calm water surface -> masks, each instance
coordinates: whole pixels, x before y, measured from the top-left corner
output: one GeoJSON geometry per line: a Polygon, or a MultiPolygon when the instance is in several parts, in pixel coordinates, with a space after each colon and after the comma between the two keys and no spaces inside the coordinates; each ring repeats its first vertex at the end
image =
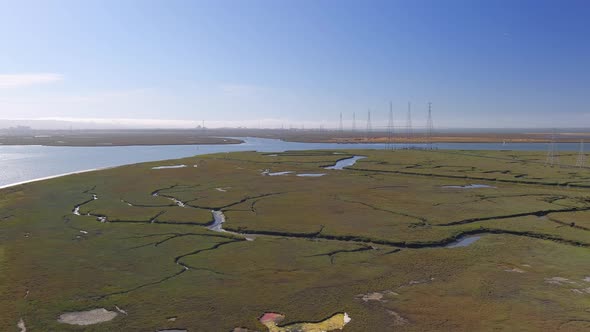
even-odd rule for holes
{"type": "MultiPolygon", "coordinates": [[[[246,151],[279,152],[290,150],[335,149],[385,149],[385,144],[348,144],[326,143],[303,143],[285,142],[273,139],[249,138],[243,138],[245,143],[237,145],[188,145],[166,146],[134,146],[112,147],[60,147],[38,146],[0,146],[0,187],[16,183],[73,172],[110,167],[142,162],[186,157],[196,155],[221,152],[246,151]]],[[[439,143],[433,145],[439,149],[490,150],[546,150],[548,144],[540,143],[524,143],[504,145],[497,143],[439,143]]],[[[577,151],[579,144],[571,143],[560,143],[559,150],[577,151]]]]}
{"type": "Polygon", "coordinates": [[[355,164],[358,160],[366,158],[365,156],[353,156],[353,157],[345,159],[338,160],[333,166],[324,167],[325,169],[334,170],[342,170],[346,167],[349,167],[355,164]]]}
{"type": "Polygon", "coordinates": [[[467,247],[468,246],[474,243],[479,240],[482,236],[468,236],[461,238],[454,242],[445,246],[447,248],[467,247]]]}

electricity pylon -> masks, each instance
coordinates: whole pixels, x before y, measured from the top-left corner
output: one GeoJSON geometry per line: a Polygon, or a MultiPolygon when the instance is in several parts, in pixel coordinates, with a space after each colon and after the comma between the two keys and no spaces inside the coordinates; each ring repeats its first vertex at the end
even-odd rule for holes
{"type": "Polygon", "coordinates": [[[431,115],[432,109],[432,104],[430,101],[428,104],[428,116],[427,120],[426,137],[426,144],[427,144],[426,148],[431,150],[433,148],[432,137],[433,130],[433,126],[432,113],[431,115]]]}
{"type": "Polygon", "coordinates": [[[371,116],[371,112],[372,111],[368,110],[367,120],[366,129],[366,139],[368,140],[370,136],[372,131],[371,116]]]}
{"type": "Polygon", "coordinates": [[[393,150],[395,146],[394,143],[394,128],[393,115],[393,111],[392,102],[390,102],[390,107],[388,125],[387,124],[388,134],[388,139],[386,149],[393,150]]]}
{"type": "Polygon", "coordinates": [[[560,164],[558,152],[556,148],[556,135],[555,130],[554,130],[551,137],[550,144],[549,142],[547,156],[545,164],[550,166],[559,165],[560,164]]]}
{"type": "Polygon", "coordinates": [[[410,149],[411,147],[411,142],[413,134],[412,125],[411,105],[410,101],[409,103],[408,101],[408,107],[406,125],[406,132],[407,148],[410,149]]]}
{"type": "Polygon", "coordinates": [[[585,167],[586,160],[586,156],[584,152],[584,140],[581,140],[580,145],[580,149],[578,157],[576,163],[576,167],[580,167],[581,168],[585,167]]]}

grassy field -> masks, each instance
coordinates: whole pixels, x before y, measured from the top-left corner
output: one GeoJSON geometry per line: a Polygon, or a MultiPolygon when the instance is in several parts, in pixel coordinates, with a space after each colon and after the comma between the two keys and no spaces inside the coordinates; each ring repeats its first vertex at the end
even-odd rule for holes
{"type": "MultiPolygon", "coordinates": [[[[0,331],[18,331],[17,324],[21,318],[30,331],[152,331],[175,328],[196,331],[268,331],[258,319],[267,311],[284,315],[276,332],[302,327],[327,326],[347,313],[351,318],[344,331],[505,330],[581,331],[590,329],[590,169],[549,167],[544,165],[545,153],[502,151],[361,151],[312,151],[271,154],[248,152],[225,153],[133,165],[64,177],[0,190],[0,331]],[[57,322],[61,314],[98,308],[120,312],[112,321],[81,327],[57,322]],[[328,170],[322,168],[354,155],[367,156],[345,170],[328,170]],[[225,233],[207,229],[214,221],[212,210],[223,212],[225,233]],[[444,247],[467,235],[481,237],[466,247],[444,247]],[[326,173],[320,177],[300,177],[306,173],[326,173]],[[186,165],[182,168],[156,169],[152,167],[186,165]],[[293,173],[271,176],[262,174],[285,171],[293,173]],[[457,188],[473,184],[487,185],[480,188],[457,188]]],[[[574,164],[576,154],[561,156],[563,164],[574,164]]]]}

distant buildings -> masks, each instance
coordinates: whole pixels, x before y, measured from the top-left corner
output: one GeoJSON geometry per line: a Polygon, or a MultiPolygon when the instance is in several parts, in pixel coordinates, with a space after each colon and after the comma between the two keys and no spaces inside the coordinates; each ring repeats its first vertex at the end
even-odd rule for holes
{"type": "Polygon", "coordinates": [[[3,129],[0,129],[0,134],[9,135],[22,135],[31,134],[33,130],[32,129],[32,128],[28,126],[24,126],[18,125],[20,126],[11,127],[3,129]]]}

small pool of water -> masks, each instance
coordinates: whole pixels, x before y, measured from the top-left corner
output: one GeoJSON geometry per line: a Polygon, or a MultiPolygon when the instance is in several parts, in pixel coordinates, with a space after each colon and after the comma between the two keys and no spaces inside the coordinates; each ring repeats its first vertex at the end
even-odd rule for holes
{"type": "Polygon", "coordinates": [[[342,170],[346,167],[348,167],[354,165],[358,160],[366,158],[365,156],[352,156],[354,157],[338,160],[334,165],[326,167],[325,168],[325,169],[332,170],[342,170]]]}
{"type": "Polygon", "coordinates": [[[482,236],[466,236],[461,238],[460,238],[456,241],[449,244],[445,246],[445,248],[449,248],[466,247],[474,243],[479,240],[482,236]]]}
{"type": "Polygon", "coordinates": [[[186,165],[171,165],[167,166],[159,166],[153,167],[151,168],[155,170],[162,169],[171,169],[184,168],[188,166],[186,165]]]}
{"type": "Polygon", "coordinates": [[[84,326],[96,324],[109,321],[113,319],[118,315],[117,312],[107,310],[104,308],[99,308],[86,311],[73,312],[69,312],[61,314],[58,318],[58,322],[66,324],[84,326]]]}
{"type": "Polygon", "coordinates": [[[443,187],[441,188],[450,189],[470,189],[489,188],[496,188],[495,186],[480,184],[471,184],[462,186],[456,185],[441,186],[443,187]]]}
{"type": "Polygon", "coordinates": [[[293,171],[286,171],[274,172],[270,172],[270,170],[266,169],[268,170],[264,170],[261,174],[267,176],[277,176],[286,175],[294,173],[293,171]]]}

